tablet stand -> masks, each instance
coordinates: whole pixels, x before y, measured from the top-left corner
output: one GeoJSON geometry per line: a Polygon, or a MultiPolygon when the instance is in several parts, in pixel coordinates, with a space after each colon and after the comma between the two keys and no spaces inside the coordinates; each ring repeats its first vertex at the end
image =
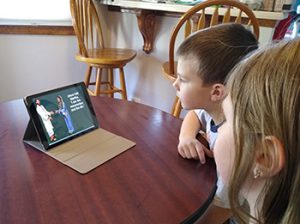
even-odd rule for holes
{"type": "Polygon", "coordinates": [[[32,146],[37,149],[44,151],[46,150],[41,142],[40,138],[36,129],[33,123],[32,119],[30,119],[27,125],[23,139],[24,142],[32,146]]]}

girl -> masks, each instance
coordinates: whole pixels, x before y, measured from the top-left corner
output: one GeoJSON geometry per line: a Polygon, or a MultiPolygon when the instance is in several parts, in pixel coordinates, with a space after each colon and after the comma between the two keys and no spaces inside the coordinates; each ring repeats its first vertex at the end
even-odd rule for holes
{"type": "Polygon", "coordinates": [[[223,108],[226,121],[219,129],[214,154],[218,171],[224,183],[229,186],[229,196],[231,207],[235,216],[243,223],[300,223],[300,195],[299,191],[300,181],[300,95],[300,39],[288,42],[280,43],[268,49],[259,51],[247,59],[243,60],[234,70],[228,81],[229,94],[223,104],[223,108]],[[248,201],[249,209],[240,208],[238,198],[241,194],[248,201]]]}

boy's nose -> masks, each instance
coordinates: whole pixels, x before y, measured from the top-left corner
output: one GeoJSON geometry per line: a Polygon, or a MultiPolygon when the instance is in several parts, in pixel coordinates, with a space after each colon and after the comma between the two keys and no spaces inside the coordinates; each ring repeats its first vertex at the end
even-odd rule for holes
{"type": "Polygon", "coordinates": [[[173,85],[174,88],[178,91],[179,90],[178,79],[179,78],[176,78],[172,85],[173,85]]]}

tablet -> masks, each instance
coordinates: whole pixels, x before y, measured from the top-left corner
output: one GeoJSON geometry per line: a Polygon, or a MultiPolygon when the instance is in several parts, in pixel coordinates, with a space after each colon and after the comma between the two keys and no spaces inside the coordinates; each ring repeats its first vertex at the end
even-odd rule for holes
{"type": "Polygon", "coordinates": [[[48,150],[51,148],[98,128],[98,122],[84,83],[80,82],[75,84],[70,85],[44,92],[28,96],[24,98],[24,101],[39,141],[42,145],[42,150],[48,150]]]}

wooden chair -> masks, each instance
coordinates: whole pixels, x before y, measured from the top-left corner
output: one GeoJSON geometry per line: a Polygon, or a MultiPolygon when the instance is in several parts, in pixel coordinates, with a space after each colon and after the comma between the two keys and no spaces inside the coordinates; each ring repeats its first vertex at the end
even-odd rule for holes
{"type": "MultiPolygon", "coordinates": [[[[188,37],[191,33],[201,29],[213,26],[218,24],[231,22],[236,23],[240,23],[250,27],[258,40],[259,36],[259,24],[257,19],[251,9],[244,4],[237,1],[231,0],[208,0],[201,3],[192,7],[192,8],[182,15],[177,24],[173,30],[170,40],[169,45],[169,61],[164,63],[162,67],[163,74],[172,82],[174,82],[176,78],[176,73],[177,63],[174,59],[174,53],[175,49],[176,39],[180,30],[184,28],[184,38],[188,37]]],[[[177,96],[173,105],[171,113],[176,117],[179,117],[182,109],[179,98],[177,96]]]]}
{"type": "Polygon", "coordinates": [[[136,52],[130,49],[106,48],[104,44],[101,26],[94,2],[91,0],[70,0],[70,6],[73,26],[78,42],[79,52],[76,56],[77,61],[85,62],[88,66],[84,81],[88,89],[89,94],[92,95],[97,96],[101,94],[107,94],[113,97],[116,92],[120,93],[122,95],[122,99],[127,99],[126,87],[123,67],[136,56],[136,52]],[[114,87],[114,82],[113,69],[119,69],[120,88],[114,87]],[[108,74],[107,81],[102,81],[102,71],[107,68],[108,74]],[[93,68],[95,68],[96,74],[95,81],[91,81],[91,79],[93,68]],[[90,84],[95,86],[94,91],[89,88],[90,84]]]}

